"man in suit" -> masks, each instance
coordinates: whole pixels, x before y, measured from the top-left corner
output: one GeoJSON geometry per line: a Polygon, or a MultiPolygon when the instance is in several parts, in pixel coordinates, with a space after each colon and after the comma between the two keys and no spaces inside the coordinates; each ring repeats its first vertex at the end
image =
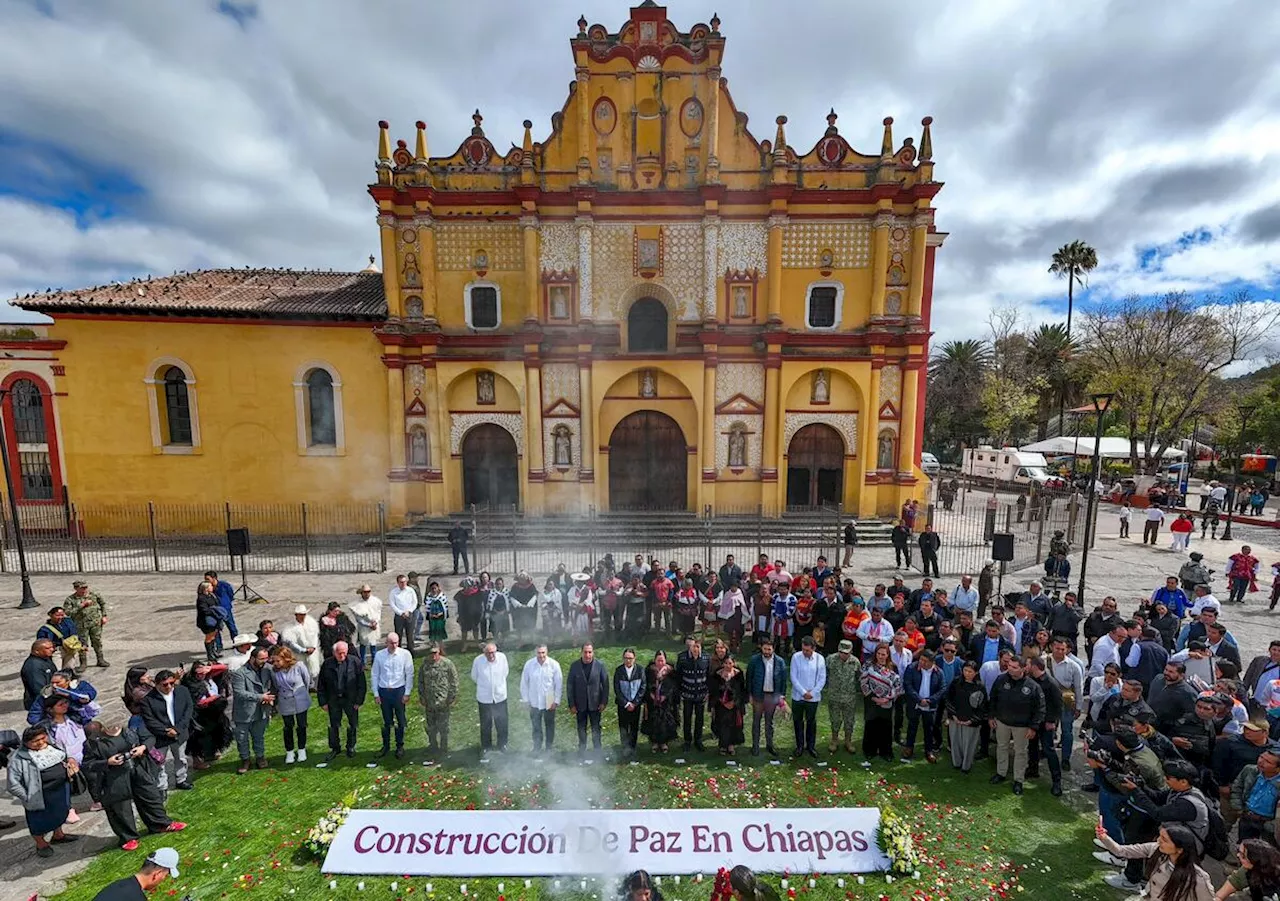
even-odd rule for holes
{"type": "Polygon", "coordinates": [[[971,641],[969,648],[969,659],[973,659],[979,667],[986,662],[999,660],[1000,652],[1007,649],[1012,653],[1014,649],[1013,645],[1001,635],[999,625],[993,620],[987,620],[983,634],[974,636],[971,641]]]}
{"type": "Polygon", "coordinates": [[[1125,623],[1129,635],[1119,648],[1119,657],[1123,677],[1139,680],[1148,693],[1154,680],[1163,672],[1169,656],[1161,641],[1158,631],[1149,626],[1143,627],[1133,621],[1129,621],[1125,623]]]}
{"type": "Polygon", "coordinates": [[[646,688],[646,675],[644,667],[637,663],[634,649],[628,648],[623,651],[623,662],[615,669],[613,677],[622,758],[634,757],[636,752],[639,724],[646,688]]]}
{"type": "Polygon", "coordinates": [[[609,678],[603,666],[595,657],[592,643],[582,645],[580,659],[571,664],[567,681],[567,699],[571,712],[576,716],[580,756],[585,756],[587,744],[587,726],[590,722],[594,750],[602,750],[601,715],[609,700],[609,678]]]}
{"type": "Polygon", "coordinates": [[[925,755],[928,763],[936,763],[936,752],[942,743],[938,715],[944,701],[942,673],[935,664],[935,653],[927,648],[920,652],[919,658],[908,667],[903,679],[904,692],[907,699],[908,728],[902,758],[906,762],[913,757],[915,738],[918,726],[923,722],[925,755]]]}
{"type": "Polygon", "coordinates": [[[266,769],[268,764],[265,754],[265,736],[271,708],[275,701],[274,684],[268,664],[268,651],[264,648],[255,648],[250,654],[249,662],[231,673],[231,682],[233,713],[233,731],[240,758],[239,775],[245,775],[251,767],[251,753],[257,758],[253,763],[259,769],[266,769]]]}
{"type": "Polygon", "coordinates": [[[177,674],[165,668],[156,673],[152,690],[142,698],[140,714],[147,729],[154,737],[155,748],[165,756],[158,770],[157,782],[161,791],[168,792],[167,758],[172,755],[175,785],[180,791],[194,788],[188,777],[186,749],[194,708],[193,700],[187,688],[180,684],[177,674]]]}
{"type": "Polygon", "coordinates": [[[322,665],[317,685],[317,701],[329,718],[329,728],[328,737],[330,750],[324,761],[329,763],[336,758],[342,749],[339,739],[343,716],[347,718],[346,741],[346,754],[348,758],[354,757],[357,737],[358,713],[367,696],[367,683],[364,668],[357,659],[350,656],[347,642],[335,642],[332,655],[322,665]]]}

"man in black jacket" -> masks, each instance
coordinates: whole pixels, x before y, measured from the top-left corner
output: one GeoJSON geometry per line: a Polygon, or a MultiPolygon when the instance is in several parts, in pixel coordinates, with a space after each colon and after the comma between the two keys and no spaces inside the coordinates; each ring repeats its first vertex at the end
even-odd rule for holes
{"type": "Polygon", "coordinates": [[[1093,646],[1099,639],[1113,631],[1122,621],[1118,613],[1118,606],[1115,598],[1109,596],[1104,598],[1100,607],[1096,608],[1085,620],[1083,627],[1083,632],[1086,644],[1087,662],[1092,664],[1093,646]]]}
{"type": "Polygon", "coordinates": [[[1044,697],[1044,718],[1037,730],[1037,738],[1031,742],[1028,767],[1025,774],[1026,779],[1039,778],[1039,763],[1042,755],[1047,761],[1052,781],[1051,794],[1057,797],[1062,795],[1062,768],[1060,759],[1054,748],[1054,740],[1057,728],[1062,720],[1063,700],[1061,690],[1057,682],[1047,674],[1044,658],[1036,656],[1027,662],[1027,676],[1040,687],[1044,697]]]}
{"type": "Polygon", "coordinates": [[[587,744],[587,727],[590,722],[594,750],[602,749],[601,714],[609,701],[609,678],[602,664],[594,658],[594,648],[590,642],[582,646],[580,659],[571,664],[566,682],[567,699],[570,710],[576,717],[580,756],[585,756],[587,744]]]}
{"type": "Polygon", "coordinates": [[[990,695],[990,725],[995,734],[997,750],[997,771],[990,781],[998,785],[1013,776],[1013,793],[1020,796],[1023,792],[1022,778],[1028,766],[1028,742],[1037,736],[1045,717],[1045,701],[1043,692],[1038,684],[1025,676],[1023,661],[1016,657],[1011,657],[1006,671],[994,681],[990,695]],[[1012,744],[1012,758],[1010,762],[1010,748],[1012,744]]]}
{"type": "Polygon", "coordinates": [[[1100,734],[1111,734],[1113,720],[1122,717],[1135,721],[1140,713],[1151,713],[1151,707],[1143,700],[1142,693],[1143,686],[1136,680],[1126,680],[1121,683],[1119,692],[1108,697],[1092,715],[1095,730],[1100,734]]]}
{"type": "MultiPolygon", "coordinates": [[[[1136,811],[1124,825],[1126,845],[1153,840],[1161,826],[1177,823],[1188,828],[1196,838],[1197,851],[1202,853],[1209,833],[1208,801],[1195,786],[1200,774],[1196,765],[1184,760],[1174,760],[1163,765],[1168,792],[1151,794],[1138,785],[1129,790],[1128,803],[1136,811]]],[[[1136,891],[1143,876],[1145,861],[1139,859],[1126,864],[1125,875],[1130,882],[1123,888],[1136,891]]]]}
{"type": "Polygon", "coordinates": [[[346,641],[334,644],[333,655],[323,662],[317,681],[317,701],[329,717],[329,729],[328,736],[330,751],[324,762],[330,762],[337,757],[341,750],[339,739],[343,716],[347,718],[346,743],[346,754],[348,758],[354,757],[357,737],[358,713],[367,696],[367,682],[364,668],[357,659],[351,656],[346,641]]]}
{"type": "Polygon", "coordinates": [[[623,662],[614,671],[613,680],[621,747],[621,755],[624,759],[635,755],[636,751],[639,725],[646,688],[646,672],[644,667],[637,663],[634,649],[626,648],[623,653],[623,662]]]}
{"type": "Polygon", "coordinates": [[[1186,679],[1186,664],[1179,661],[1170,661],[1165,663],[1162,674],[1158,676],[1151,682],[1147,695],[1148,702],[1157,715],[1157,727],[1162,731],[1167,733],[1178,718],[1194,711],[1198,692],[1186,679]]]}
{"type": "MultiPolygon", "coordinates": [[[[194,708],[193,700],[187,688],[180,684],[176,673],[166,669],[156,673],[152,690],[140,702],[140,714],[147,729],[155,738],[155,749],[167,757],[172,755],[174,762],[174,775],[177,790],[188,790],[194,787],[188,779],[186,749],[194,708]]],[[[161,791],[168,791],[168,780],[165,763],[161,760],[157,778],[161,791]]]]}
{"type": "Polygon", "coordinates": [[[699,751],[705,750],[702,737],[708,689],[707,682],[710,664],[710,657],[703,653],[701,643],[698,639],[692,639],[687,650],[679,654],[676,665],[683,716],[684,751],[689,751],[692,745],[699,751]]]}
{"type": "Polygon", "coordinates": [[[447,536],[451,551],[453,563],[453,574],[457,576],[459,561],[461,559],[464,574],[469,574],[469,563],[468,550],[469,532],[461,521],[456,521],[447,536]]]}
{"type": "Polygon", "coordinates": [[[1159,632],[1150,626],[1144,626],[1135,621],[1130,621],[1125,624],[1129,635],[1117,650],[1123,677],[1136,679],[1144,685],[1144,690],[1149,698],[1155,689],[1153,684],[1167,668],[1169,655],[1161,640],[1159,632]]]}
{"type": "Polygon", "coordinates": [[[1074,592],[1068,591],[1063,594],[1061,603],[1054,605],[1045,623],[1045,627],[1049,629],[1052,638],[1062,637],[1066,639],[1073,655],[1077,653],[1080,625],[1084,618],[1083,614],[1076,602],[1076,596],[1074,592]]]}
{"type": "Polygon", "coordinates": [[[910,543],[911,531],[903,520],[899,520],[891,529],[890,537],[895,553],[895,568],[901,571],[905,557],[905,565],[907,569],[911,569],[911,547],[910,543]]]}
{"type": "Polygon", "coordinates": [[[20,674],[23,687],[23,710],[29,710],[44,688],[48,684],[57,668],[52,659],[54,651],[53,643],[46,639],[38,639],[32,644],[29,656],[22,665],[20,674]]]}
{"type": "Polygon", "coordinates": [[[1216,712],[1211,698],[1203,697],[1196,700],[1192,713],[1186,713],[1179,717],[1166,729],[1160,730],[1167,734],[1184,758],[1198,767],[1209,766],[1211,753],[1216,737],[1214,722],[1216,712]]]}
{"type": "Polygon", "coordinates": [[[927,525],[918,538],[918,544],[921,554],[921,567],[924,574],[928,575],[931,569],[934,576],[940,576],[937,553],[940,548],[940,538],[931,525],[927,525]]]}

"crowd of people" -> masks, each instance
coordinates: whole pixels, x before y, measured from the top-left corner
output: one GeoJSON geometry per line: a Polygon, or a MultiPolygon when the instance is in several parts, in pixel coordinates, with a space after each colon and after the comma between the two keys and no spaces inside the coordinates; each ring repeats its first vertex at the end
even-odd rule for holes
{"type": "MultiPolygon", "coordinates": [[[[181,669],[128,668],[123,681],[124,723],[104,723],[83,648],[69,637],[87,634],[102,668],[106,603],[82,582],[40,629],[21,673],[28,727],[7,737],[8,788],[21,802],[39,855],[75,839],[73,797],[86,795],[127,850],[138,847],[136,812],[150,833],[182,830],[165,812],[168,792],[194,789],[191,775],[236,748],[240,774],[270,766],[264,742],[272,720],[280,720],[286,765],[308,761],[309,708],[319,706],[328,719],[326,764],[357,753],[359,712],[372,697],[382,720],[376,757],[406,755],[407,706],[413,696],[422,710],[428,759],[445,759],[462,676],[444,647],[448,622],[455,618],[463,655],[473,640],[479,651],[464,672],[475,688],[482,760],[509,751],[509,691],[530,719],[534,758],[557,753],[556,726],[567,706],[582,761],[634,761],[643,738],[653,753],[704,751],[713,740],[720,755],[861,756],[864,768],[883,760],[948,762],[965,776],[987,759],[991,784],[1008,784],[1015,795],[1047,774],[1049,794],[1060,796],[1076,742],[1082,742],[1100,817],[1096,858],[1119,869],[1107,882],[1161,899],[1214,897],[1199,861],[1227,855],[1227,828],[1238,828],[1240,870],[1221,891],[1248,890],[1280,872],[1274,823],[1280,790],[1280,639],[1246,667],[1207,578],[1183,571],[1156,587],[1125,617],[1112,596],[1086,611],[1071,591],[1046,591],[1044,579],[1003,597],[994,593],[989,568],[946,589],[927,576],[910,588],[900,574],[865,593],[823,557],[793,574],[784,562],[762,556],[745,572],[731,555],[715,570],[636,557],[618,567],[609,555],[578,573],[561,564],[541,585],[523,571],[506,587],[502,578],[466,577],[452,596],[413,573],[397,576],[385,605],[366,583],[350,605],[329,601],[318,620],[304,604],[281,631],[264,619],[253,633],[222,635],[233,620],[217,573],[208,573],[197,590],[196,612],[206,652],[181,669]],[[579,650],[566,673],[547,649],[552,640],[572,640],[579,650]],[[602,715],[612,705],[617,716],[617,749],[604,747],[602,715]],[[596,656],[595,641],[625,648],[614,661],[596,656]],[[782,749],[774,727],[780,718],[791,723],[792,741],[782,749]],[[636,649],[683,638],[679,654],[636,649]],[[819,713],[826,708],[827,742],[820,754],[819,713]],[[527,659],[509,660],[523,646],[527,659]]],[[[1251,584],[1232,574],[1230,601],[1242,601],[1251,584]]],[[[1247,545],[1233,558],[1257,569],[1247,545]]]]}

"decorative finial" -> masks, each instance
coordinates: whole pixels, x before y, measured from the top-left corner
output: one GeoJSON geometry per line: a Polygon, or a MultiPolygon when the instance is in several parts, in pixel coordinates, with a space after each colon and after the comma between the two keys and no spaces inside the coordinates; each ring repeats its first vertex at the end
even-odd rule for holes
{"type": "Polygon", "coordinates": [[[483,117],[477,107],[472,116],[474,125],[471,134],[474,136],[483,136],[484,134],[481,124],[483,120],[483,117]]]}
{"type": "Polygon", "coordinates": [[[775,138],[773,150],[776,158],[781,159],[785,159],[786,146],[785,125],[789,119],[784,115],[779,115],[776,119],[777,128],[775,138]]]}
{"type": "Polygon", "coordinates": [[[833,108],[831,108],[826,118],[828,125],[825,135],[830,136],[837,134],[838,128],[837,130],[836,122],[838,117],[833,108]]]}
{"type": "Polygon", "coordinates": [[[417,130],[415,148],[415,162],[420,163],[424,163],[428,160],[427,145],[425,130],[426,127],[424,122],[420,120],[415,123],[417,130]]]}
{"type": "Polygon", "coordinates": [[[884,128],[881,152],[882,157],[889,157],[893,155],[893,146],[892,125],[894,121],[892,117],[885,117],[883,121],[884,128]]]}
{"type": "Polygon", "coordinates": [[[931,116],[927,116],[922,119],[923,131],[919,151],[919,162],[926,162],[932,161],[933,153],[931,133],[931,126],[933,119],[931,116]]]}
{"type": "Polygon", "coordinates": [[[712,34],[718,34],[721,21],[717,13],[713,13],[710,22],[710,26],[712,34]]]}
{"type": "Polygon", "coordinates": [[[533,141],[531,133],[532,124],[531,120],[527,119],[523,121],[524,133],[522,148],[526,155],[531,154],[533,149],[533,141]]]}
{"type": "Polygon", "coordinates": [[[577,22],[579,29],[579,36],[585,36],[588,24],[588,21],[584,15],[581,15],[577,22]]]}
{"type": "Polygon", "coordinates": [[[389,132],[389,124],[385,119],[378,122],[379,131],[378,150],[378,161],[390,161],[391,151],[389,132]]]}

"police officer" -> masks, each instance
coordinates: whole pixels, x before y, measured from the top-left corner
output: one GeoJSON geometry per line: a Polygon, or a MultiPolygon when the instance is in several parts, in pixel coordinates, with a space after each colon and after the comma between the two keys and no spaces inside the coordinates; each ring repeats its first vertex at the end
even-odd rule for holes
{"type": "MultiPolygon", "coordinates": [[[[78,579],[72,583],[73,593],[67,597],[63,605],[73,621],[84,644],[92,644],[96,660],[95,666],[106,668],[109,664],[103,651],[102,628],[107,622],[106,607],[105,602],[99,594],[91,590],[87,582],[78,579]]],[[[87,665],[87,646],[82,646],[78,654],[79,669],[84,669],[87,665]]]]}

